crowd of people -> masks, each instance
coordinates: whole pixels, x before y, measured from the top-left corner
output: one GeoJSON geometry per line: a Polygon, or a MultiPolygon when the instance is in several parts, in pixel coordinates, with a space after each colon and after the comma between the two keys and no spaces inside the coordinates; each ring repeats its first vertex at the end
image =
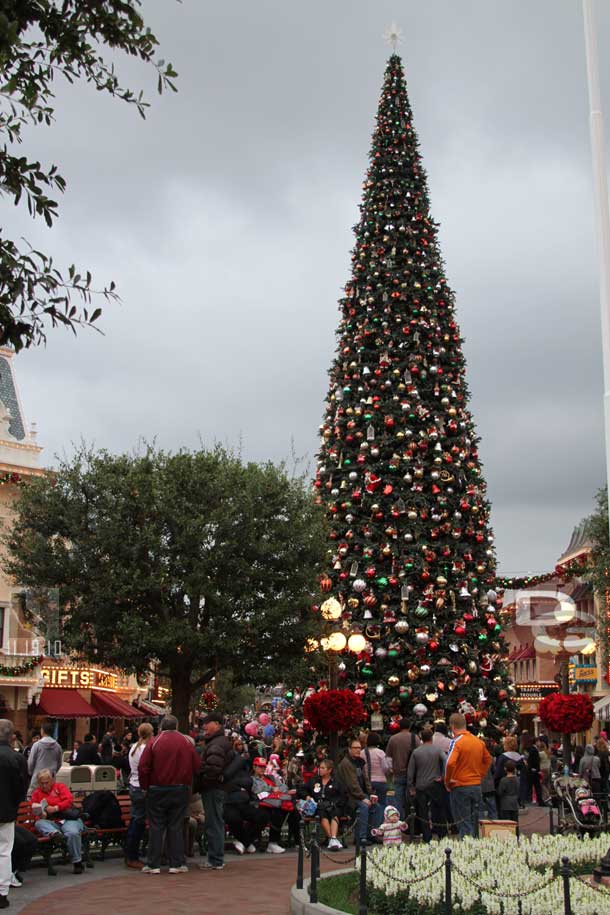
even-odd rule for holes
{"type": "MultiPolygon", "coordinates": [[[[196,842],[207,847],[207,856],[198,866],[206,870],[224,869],[227,838],[238,856],[262,850],[277,855],[299,842],[302,816],[317,818],[329,852],[342,849],[341,829],[353,827],[356,842],[401,843],[405,831],[420,836],[426,843],[435,835],[477,835],[479,817],[518,819],[519,810],[531,803],[546,804],[553,772],[574,773],[586,779],[594,795],[607,795],[610,770],[610,754],[605,732],[591,745],[576,748],[564,764],[559,746],[542,737],[507,735],[498,740],[474,736],[462,714],[454,713],[449,720],[416,724],[405,718],[386,742],[374,731],[351,734],[340,760],[331,759],[325,744],[296,735],[277,717],[277,729],[211,712],[188,735],[179,732],[177,718],[167,714],[156,728],[148,721],[118,737],[111,725],[98,741],[92,733],[72,746],[69,765],[113,765],[131,800],[131,815],[125,843],[125,866],[149,874],[159,874],[165,862],[170,874],[186,872],[196,842]],[[145,859],[142,846],[148,825],[145,859]]],[[[51,724],[46,724],[25,745],[8,720],[0,723],[0,780],[10,788],[0,796],[0,909],[8,905],[8,887],[21,885],[23,872],[36,847],[36,835],[58,837],[65,845],[76,875],[83,872],[82,836],[86,818],[67,787],[54,779],[64,759],[51,724]],[[29,795],[35,820],[33,831],[15,825],[19,803],[29,795]]]]}

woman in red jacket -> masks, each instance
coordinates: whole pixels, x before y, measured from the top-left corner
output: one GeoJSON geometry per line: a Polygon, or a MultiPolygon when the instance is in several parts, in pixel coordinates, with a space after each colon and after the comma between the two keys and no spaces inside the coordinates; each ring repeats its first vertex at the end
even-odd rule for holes
{"type": "Polygon", "coordinates": [[[37,774],[38,786],[32,794],[31,801],[34,813],[41,811],[35,825],[36,831],[41,834],[50,836],[57,832],[65,835],[69,856],[73,864],[74,874],[83,873],[81,833],[85,827],[81,819],[62,819],[62,812],[74,807],[74,798],[67,786],[55,781],[49,769],[43,769],[37,774]]]}

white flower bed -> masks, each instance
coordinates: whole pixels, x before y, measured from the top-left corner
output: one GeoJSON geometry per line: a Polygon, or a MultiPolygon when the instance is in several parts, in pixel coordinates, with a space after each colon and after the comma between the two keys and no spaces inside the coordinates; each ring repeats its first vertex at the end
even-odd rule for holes
{"type": "MultiPolygon", "coordinates": [[[[604,835],[581,839],[575,836],[534,836],[517,841],[516,837],[433,841],[429,844],[404,844],[398,848],[376,847],[370,851],[367,871],[368,883],[390,897],[405,889],[405,880],[412,881],[429,873],[445,863],[444,849],[450,846],[455,867],[452,874],[452,895],[466,910],[481,899],[490,915],[518,915],[518,900],[514,894],[520,894],[522,915],[560,915],[564,910],[562,881],[560,877],[554,879],[548,886],[542,887],[552,875],[552,869],[567,855],[572,866],[590,865],[593,870],[610,845],[610,836],[604,835]],[[476,885],[495,889],[493,893],[479,893],[476,885]],[[540,886],[540,891],[527,893],[540,886]]],[[[572,909],[580,915],[610,915],[610,891],[605,890],[605,896],[576,879],[570,879],[572,909]]],[[[444,890],[444,869],[411,887],[410,894],[421,902],[432,905],[441,901],[444,890]]]]}

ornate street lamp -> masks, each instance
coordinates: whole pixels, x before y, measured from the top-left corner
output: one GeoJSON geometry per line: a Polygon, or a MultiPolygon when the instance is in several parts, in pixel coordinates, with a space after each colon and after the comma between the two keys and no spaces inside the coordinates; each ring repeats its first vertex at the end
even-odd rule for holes
{"type": "MultiPolygon", "coordinates": [[[[329,675],[329,689],[338,689],[338,664],[337,657],[338,653],[346,649],[351,653],[358,654],[363,651],[367,643],[365,636],[358,629],[351,629],[346,626],[340,626],[339,621],[343,612],[343,606],[335,597],[330,597],[321,604],[320,614],[324,622],[323,631],[319,640],[309,639],[305,650],[310,651],[319,649],[324,652],[328,661],[329,675]]],[[[336,760],[338,750],[338,735],[336,731],[329,735],[329,752],[332,759],[336,760]]]]}
{"type": "MultiPolygon", "coordinates": [[[[547,627],[552,631],[553,635],[547,633],[536,635],[534,645],[539,651],[555,655],[559,663],[559,672],[561,693],[569,696],[569,659],[572,654],[592,654],[596,649],[596,643],[590,636],[568,635],[568,628],[576,616],[576,609],[574,601],[560,601],[553,611],[553,615],[558,625],[547,627]]],[[[562,734],[562,743],[563,763],[569,765],[569,760],[571,749],[569,734],[562,734]]]]}

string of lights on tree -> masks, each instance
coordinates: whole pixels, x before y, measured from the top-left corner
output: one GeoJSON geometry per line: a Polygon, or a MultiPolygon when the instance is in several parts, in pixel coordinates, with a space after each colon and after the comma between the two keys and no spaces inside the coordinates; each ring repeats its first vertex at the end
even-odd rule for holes
{"type": "Polygon", "coordinates": [[[364,633],[366,645],[353,662],[345,651],[340,666],[342,680],[352,682],[372,713],[382,713],[391,731],[402,711],[439,717],[459,707],[483,726],[489,714],[506,722],[512,715],[509,681],[502,660],[505,649],[496,612],[495,550],[475,428],[467,406],[469,397],[460,333],[437,239],[437,225],[430,215],[426,175],[422,165],[400,57],[394,53],[387,64],[352,258],[352,275],[341,301],[337,352],[332,367],[315,484],[330,521],[330,545],[320,590],[340,600],[344,627],[364,633]]]}

